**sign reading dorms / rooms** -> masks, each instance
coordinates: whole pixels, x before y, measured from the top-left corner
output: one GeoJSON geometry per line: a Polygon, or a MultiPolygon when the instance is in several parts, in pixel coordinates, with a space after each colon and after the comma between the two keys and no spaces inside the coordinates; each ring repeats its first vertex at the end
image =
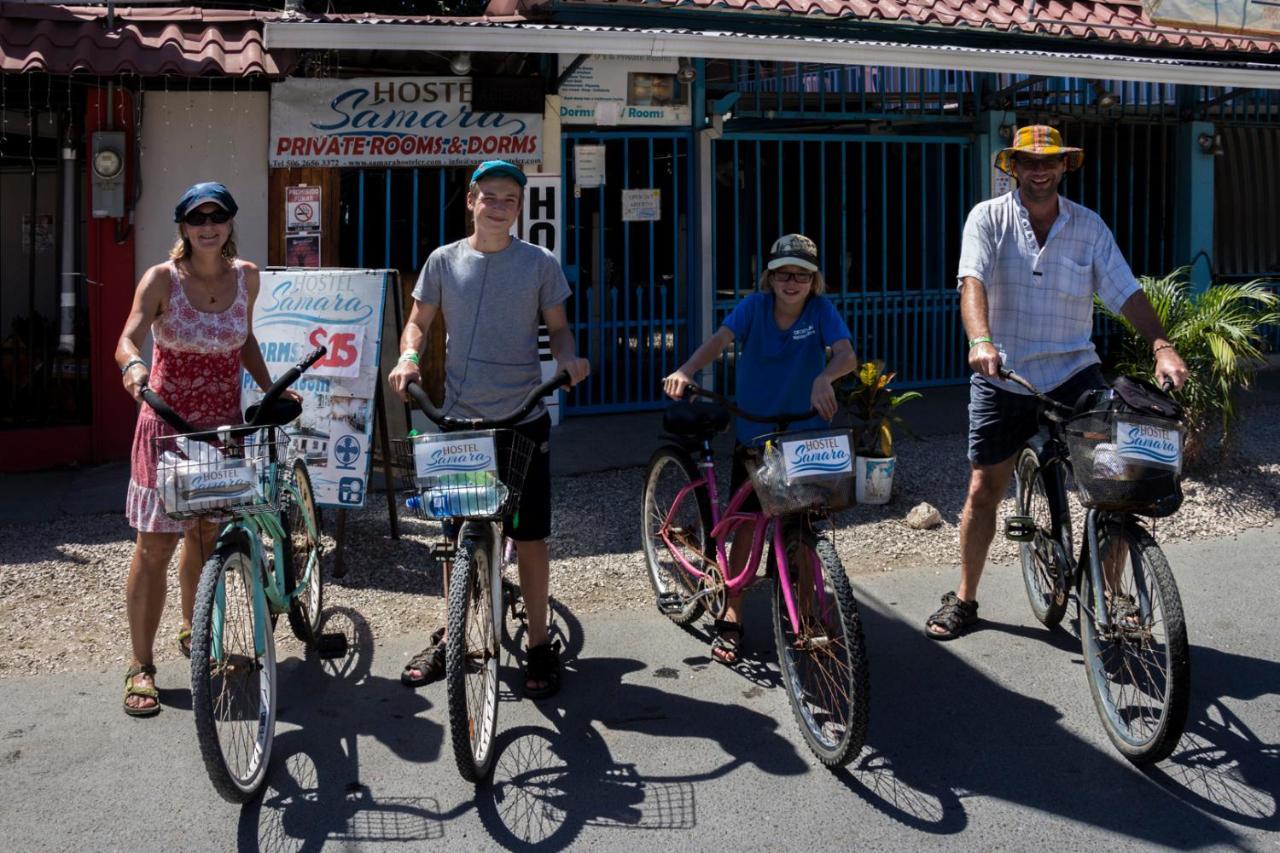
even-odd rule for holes
{"type": "Polygon", "coordinates": [[[442,165],[471,165],[483,159],[500,158],[516,162],[541,162],[543,118],[541,113],[476,112],[471,109],[471,84],[469,78],[424,78],[289,79],[272,84],[269,157],[271,167],[309,166],[332,167],[370,165],[397,166],[442,165]]]}
{"type": "MultiPolygon", "coordinates": [[[[689,87],[676,79],[680,63],[675,59],[609,56],[591,56],[580,64],[560,85],[562,124],[621,125],[686,125],[690,124],[689,87]]],[[[576,59],[571,55],[561,55],[561,67],[565,68],[576,59]]]]}
{"type": "MultiPolygon", "coordinates": [[[[387,271],[327,269],[263,270],[260,294],[255,306],[253,328],[272,378],[278,377],[318,346],[327,346],[328,352],[291,387],[303,397],[303,414],[287,427],[291,452],[306,460],[319,504],[342,508],[364,505],[373,446],[374,399],[379,373],[379,360],[387,271]]],[[[242,402],[246,407],[262,395],[246,372],[242,377],[242,402]]]]}

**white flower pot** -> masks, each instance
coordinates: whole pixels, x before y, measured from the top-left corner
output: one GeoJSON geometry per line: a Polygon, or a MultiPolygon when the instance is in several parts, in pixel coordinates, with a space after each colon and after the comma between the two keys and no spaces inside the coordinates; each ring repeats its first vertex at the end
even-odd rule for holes
{"type": "Polygon", "coordinates": [[[860,504],[883,504],[888,502],[891,496],[893,477],[897,456],[885,458],[855,456],[856,491],[855,492],[856,502],[860,504]]]}

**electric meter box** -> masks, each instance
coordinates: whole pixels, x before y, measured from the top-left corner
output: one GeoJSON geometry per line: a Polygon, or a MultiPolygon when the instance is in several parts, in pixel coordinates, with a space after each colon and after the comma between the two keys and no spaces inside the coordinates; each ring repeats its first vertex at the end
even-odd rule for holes
{"type": "Polygon", "coordinates": [[[92,181],[91,199],[92,213],[93,218],[122,218],[125,213],[125,133],[120,131],[96,131],[91,136],[90,176],[92,181]]]}

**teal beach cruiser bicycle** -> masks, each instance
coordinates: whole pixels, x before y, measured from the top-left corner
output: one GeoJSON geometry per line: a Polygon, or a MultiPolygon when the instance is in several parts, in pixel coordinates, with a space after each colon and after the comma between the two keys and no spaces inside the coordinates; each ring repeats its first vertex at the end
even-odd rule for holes
{"type": "Polygon", "coordinates": [[[705,612],[719,620],[725,615],[728,599],[754,583],[767,547],[766,576],[773,580],[773,631],[786,694],[809,749],[825,766],[844,766],[862,750],[869,717],[868,662],[857,604],[829,532],[826,513],[847,504],[853,473],[847,430],[786,432],[788,425],[814,417],[816,412],[759,416],[741,410],[722,395],[690,385],[689,393],[711,400],[673,402],[664,415],[664,429],[670,441],[653,453],[646,471],[641,508],[643,548],[659,611],[679,625],[691,624],[705,612]],[[712,439],[728,428],[731,414],[778,428],[746,462],[750,476],[721,510],[715,476],[712,439]],[[754,522],[750,555],[741,572],[733,574],[725,547],[737,527],[754,522]],[[742,506],[753,491],[760,500],[761,512],[743,511],[742,506]]]}
{"type": "Polygon", "coordinates": [[[156,437],[157,482],[166,514],[173,519],[201,519],[223,524],[212,555],[202,569],[194,604],[191,645],[192,701],[200,752],[214,788],[228,801],[244,802],[264,783],[270,759],[277,708],[274,627],[279,615],[285,614],[298,640],[314,646],[319,638],[322,596],[320,527],[310,478],[304,460],[291,458],[285,426],[301,413],[301,405],[280,395],[326,352],[323,346],[283,374],[246,413],[246,423],[197,432],[152,390],[143,388],[142,397],[178,434],[156,437]]]}

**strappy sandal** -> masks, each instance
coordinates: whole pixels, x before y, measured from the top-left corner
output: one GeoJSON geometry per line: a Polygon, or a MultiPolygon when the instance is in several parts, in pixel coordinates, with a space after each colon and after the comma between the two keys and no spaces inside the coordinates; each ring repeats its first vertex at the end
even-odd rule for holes
{"type": "Polygon", "coordinates": [[[743,623],[716,619],[713,626],[715,634],[711,644],[711,650],[713,659],[728,666],[734,666],[741,658],[742,643],[745,637],[745,628],[743,623]],[[737,633],[737,638],[733,639],[725,635],[730,632],[737,633]]]}
{"type": "Polygon", "coordinates": [[[178,647],[183,656],[189,659],[191,654],[191,642],[192,632],[190,628],[179,629],[176,639],[178,647]]]}
{"type": "Polygon", "coordinates": [[[445,674],[445,647],[444,643],[445,629],[441,627],[431,635],[429,645],[408,661],[403,670],[400,679],[403,684],[410,687],[418,687],[442,679],[445,674]],[[421,675],[413,676],[412,671],[417,671],[421,675]]]}
{"type": "Polygon", "coordinates": [[[154,677],[156,673],[155,665],[144,665],[131,668],[126,672],[123,706],[125,713],[132,717],[149,717],[158,714],[161,709],[158,690],[153,686],[148,687],[135,684],[134,679],[141,674],[151,677],[154,685],[154,677]],[[130,705],[128,699],[133,696],[154,700],[154,704],[145,706],[138,706],[130,705]]]}
{"type": "Polygon", "coordinates": [[[555,695],[560,690],[561,670],[559,655],[561,647],[559,641],[542,643],[527,650],[523,687],[523,692],[526,697],[535,700],[545,699],[555,695]],[[530,682],[541,682],[543,686],[534,688],[530,686],[530,682]]]}
{"type": "Polygon", "coordinates": [[[942,596],[942,606],[926,620],[926,633],[930,638],[938,640],[951,640],[963,635],[969,627],[978,622],[978,602],[962,600],[952,591],[942,596]],[[934,631],[933,626],[941,627],[943,631],[934,631]]]}

